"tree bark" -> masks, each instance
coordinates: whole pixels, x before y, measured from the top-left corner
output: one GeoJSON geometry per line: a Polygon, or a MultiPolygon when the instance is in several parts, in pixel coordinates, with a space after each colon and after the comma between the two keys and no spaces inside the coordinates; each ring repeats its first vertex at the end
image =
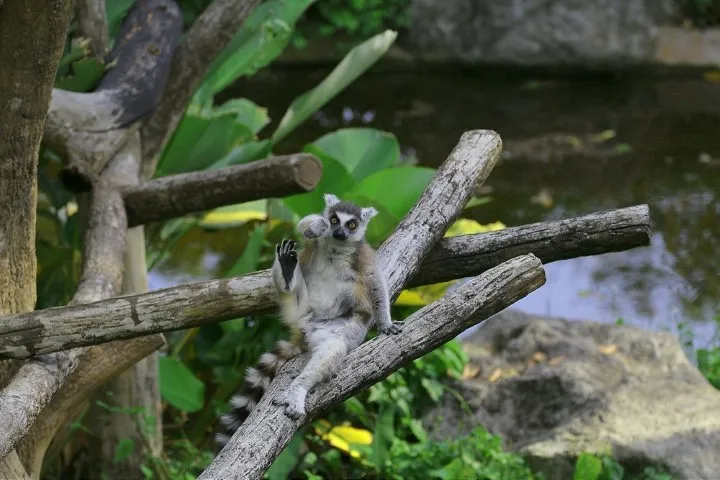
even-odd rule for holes
{"type": "Polygon", "coordinates": [[[541,262],[531,254],[510,260],[492,269],[464,284],[441,299],[411,315],[404,323],[402,334],[395,336],[383,336],[364,343],[349,355],[331,380],[319,384],[307,399],[308,414],[296,422],[285,415],[283,408],[272,405],[271,400],[279,394],[299,372],[308,354],[291,362],[272,383],[257,406],[208,468],[204,471],[198,480],[259,479],[303,425],[323,411],[347,399],[366,388],[386,378],[396,370],[447,342],[465,330],[507,307],[544,284],[545,277],[541,262]]]}
{"type": "Polygon", "coordinates": [[[209,210],[217,207],[272,197],[282,197],[310,191],[316,187],[322,175],[322,165],[314,156],[307,154],[274,157],[246,164],[219,169],[166,176],[127,188],[123,192],[129,223],[132,226],[179,217],[187,214],[209,210]]]}
{"type": "MultiPolygon", "coordinates": [[[[0,204],[5,219],[0,224],[0,315],[34,310],[36,301],[36,278],[35,233],[37,182],[37,158],[50,99],[50,95],[72,13],[72,2],[68,0],[6,0],[0,8],[0,64],[3,70],[0,79],[0,204]],[[46,13],[38,17],[38,9],[46,13]]],[[[0,420],[5,419],[12,421],[12,425],[0,421],[0,477],[20,479],[27,477],[27,470],[12,447],[19,437],[13,426],[24,429],[23,420],[0,416],[0,420]]],[[[8,411],[17,408],[18,402],[35,400],[23,396],[21,391],[19,396],[4,396],[0,392],[0,403],[8,402],[8,411]]],[[[0,368],[15,372],[17,366],[4,361],[0,368]]]]}
{"type": "MultiPolygon", "coordinates": [[[[276,308],[275,294],[268,269],[239,277],[188,284],[81,306],[61,307],[13,316],[0,320],[0,357],[25,358],[33,351],[41,353],[78,346],[131,338],[151,333],[178,330],[253,314],[266,313],[276,308]]],[[[438,283],[459,278],[475,276],[505,261],[520,255],[533,253],[545,264],[558,260],[630,249],[650,244],[650,216],[647,204],[562,220],[509,228],[500,231],[446,238],[436,244],[422,264],[420,270],[409,282],[410,287],[438,283]]]]}
{"type": "Polygon", "coordinates": [[[78,22],[78,28],[81,36],[89,40],[93,57],[97,60],[104,63],[104,58],[109,45],[109,40],[108,27],[106,15],[106,8],[104,0],[76,0],[76,15],[78,22]]]}
{"type": "Polygon", "coordinates": [[[209,70],[214,60],[226,47],[260,0],[214,0],[194,22],[174,57],[167,86],[157,107],[142,127],[143,157],[143,178],[148,179],[154,174],[159,156],[179,123],[191,97],[209,70]]]}

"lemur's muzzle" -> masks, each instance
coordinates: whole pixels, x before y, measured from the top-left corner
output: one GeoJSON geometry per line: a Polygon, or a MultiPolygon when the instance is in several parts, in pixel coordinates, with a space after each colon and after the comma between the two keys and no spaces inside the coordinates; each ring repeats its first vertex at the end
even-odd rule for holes
{"type": "Polygon", "coordinates": [[[334,231],[333,232],[333,238],[337,240],[345,240],[349,237],[348,236],[342,229],[338,229],[334,231]]]}

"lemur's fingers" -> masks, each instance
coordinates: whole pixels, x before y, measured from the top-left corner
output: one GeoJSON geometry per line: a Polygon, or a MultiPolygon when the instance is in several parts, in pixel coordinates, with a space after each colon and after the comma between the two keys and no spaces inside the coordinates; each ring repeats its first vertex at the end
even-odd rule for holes
{"type": "Polygon", "coordinates": [[[279,243],[277,244],[276,245],[276,255],[279,256],[280,256],[281,252],[281,244],[279,243]]]}
{"type": "Polygon", "coordinates": [[[296,242],[293,240],[289,240],[289,251],[291,251],[295,249],[296,242]]]}

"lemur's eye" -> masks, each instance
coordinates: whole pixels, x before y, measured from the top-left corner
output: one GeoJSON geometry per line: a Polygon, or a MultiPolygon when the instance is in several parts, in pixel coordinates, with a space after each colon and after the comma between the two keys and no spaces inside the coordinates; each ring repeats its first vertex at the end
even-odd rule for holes
{"type": "Polygon", "coordinates": [[[333,224],[337,224],[338,222],[338,218],[334,216],[332,217],[331,218],[331,223],[333,224]]]}
{"type": "Polygon", "coordinates": [[[351,221],[347,223],[348,228],[353,229],[354,229],[358,226],[357,225],[355,221],[351,221]]]}

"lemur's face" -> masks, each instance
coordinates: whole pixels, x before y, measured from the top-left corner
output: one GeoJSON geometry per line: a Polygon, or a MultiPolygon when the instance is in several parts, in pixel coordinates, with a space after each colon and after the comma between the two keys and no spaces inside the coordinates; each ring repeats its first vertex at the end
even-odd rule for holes
{"type": "Polygon", "coordinates": [[[325,210],[325,218],[329,221],[332,238],[338,241],[360,241],[364,239],[365,234],[369,220],[378,213],[373,207],[361,208],[349,202],[341,201],[335,195],[329,194],[325,194],[326,209],[325,210]]]}

